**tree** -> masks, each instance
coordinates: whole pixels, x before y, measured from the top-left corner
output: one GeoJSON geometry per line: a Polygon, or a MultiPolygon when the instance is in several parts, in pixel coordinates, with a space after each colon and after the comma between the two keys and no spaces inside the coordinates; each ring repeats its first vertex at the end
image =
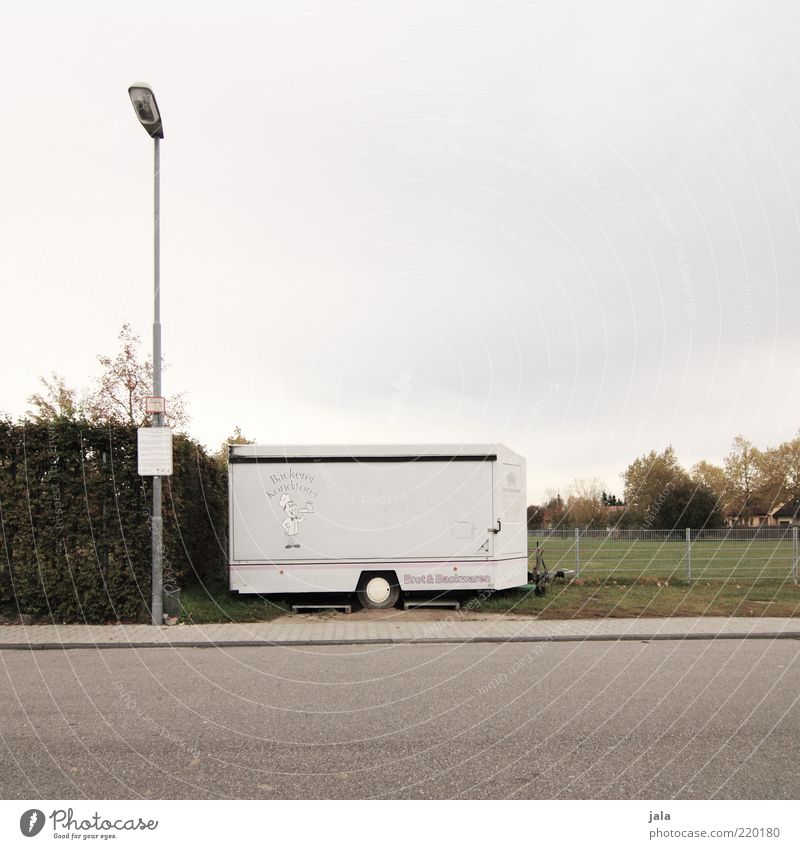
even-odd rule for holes
{"type": "Polygon", "coordinates": [[[599,482],[595,479],[576,479],[570,486],[566,506],[566,520],[573,526],[586,528],[599,525],[604,526],[606,522],[607,512],[601,498],[603,491],[599,482]]]}
{"type": "Polygon", "coordinates": [[[527,510],[527,526],[529,530],[540,529],[544,527],[545,512],[543,507],[539,505],[528,505],[527,510]]]}
{"type": "Polygon", "coordinates": [[[724,465],[726,488],[729,499],[727,507],[729,514],[735,516],[737,522],[745,524],[758,508],[757,497],[760,481],[759,459],[760,453],[747,439],[740,435],[733,440],[733,451],[725,458],[724,465]]]}
{"type": "Polygon", "coordinates": [[[783,455],[780,448],[769,448],[756,454],[755,463],[757,472],[754,487],[754,497],[753,502],[759,512],[768,512],[784,503],[787,499],[787,490],[786,486],[787,478],[783,455]]]}
{"type": "Polygon", "coordinates": [[[692,468],[690,475],[691,480],[697,485],[703,486],[710,490],[716,497],[721,507],[724,506],[724,502],[726,491],[726,480],[724,468],[703,460],[695,464],[692,468]]]}
{"type": "Polygon", "coordinates": [[[565,507],[564,502],[560,494],[549,490],[547,493],[548,499],[543,506],[544,517],[543,524],[543,528],[551,528],[558,527],[563,522],[565,513],[565,507]]]}
{"type": "Polygon", "coordinates": [[[690,476],[681,466],[672,447],[668,447],[660,454],[653,451],[634,461],[624,473],[627,520],[644,528],[672,529],[678,527],[721,527],[724,522],[719,496],[710,485],[699,478],[706,478],[720,485],[719,476],[714,471],[715,467],[707,463],[696,464],[690,476]]]}
{"type": "Polygon", "coordinates": [[[794,501],[800,498],[800,435],[793,439],[781,444],[777,450],[780,454],[784,477],[784,493],[786,501],[794,501]]]}
{"type": "Polygon", "coordinates": [[[627,506],[626,517],[631,523],[648,527],[652,527],[659,508],[678,482],[686,478],[686,472],[681,466],[672,447],[668,446],[661,454],[653,451],[633,461],[622,475],[624,483],[624,501],[627,506]]]}
{"type": "MultiPolygon", "coordinates": [[[[145,398],[152,393],[152,364],[149,358],[140,358],[140,338],[134,334],[130,324],[124,323],[118,336],[122,349],[114,356],[97,356],[98,360],[103,369],[92,390],[81,394],[76,390],[67,386],[63,378],[53,372],[50,379],[39,378],[44,390],[27,399],[36,409],[28,411],[28,416],[37,423],[84,418],[93,424],[118,424],[138,427],[148,423],[150,416],[145,411],[145,398]]],[[[167,398],[166,424],[184,432],[190,418],[186,412],[184,393],[178,393],[167,398]]]]}
{"type": "MultiPolygon", "coordinates": [[[[150,418],[145,409],[145,398],[151,394],[153,382],[153,370],[151,358],[140,355],[140,339],[133,331],[130,324],[126,322],[117,336],[122,346],[115,356],[97,356],[103,370],[86,400],[86,415],[93,422],[109,422],[139,426],[147,424],[150,418]]],[[[181,430],[185,429],[189,419],[185,407],[184,393],[177,393],[167,400],[165,421],[168,425],[181,430]]]]}
{"type": "Polygon", "coordinates": [[[687,528],[718,528],[724,526],[724,516],[717,497],[707,485],[694,483],[687,475],[676,480],[666,496],[657,507],[651,527],[664,529],[687,528]]]}
{"type": "Polygon", "coordinates": [[[28,415],[35,423],[39,424],[59,420],[67,420],[72,421],[81,416],[82,410],[82,404],[77,395],[77,391],[66,386],[64,378],[53,372],[50,379],[41,377],[40,382],[43,387],[43,392],[35,393],[27,400],[35,407],[35,411],[28,411],[28,415]]]}
{"type": "Polygon", "coordinates": [[[215,455],[215,459],[223,465],[227,465],[228,453],[228,444],[235,444],[239,445],[248,444],[255,444],[256,440],[244,436],[239,426],[234,427],[233,434],[225,440],[218,451],[215,455]]]}

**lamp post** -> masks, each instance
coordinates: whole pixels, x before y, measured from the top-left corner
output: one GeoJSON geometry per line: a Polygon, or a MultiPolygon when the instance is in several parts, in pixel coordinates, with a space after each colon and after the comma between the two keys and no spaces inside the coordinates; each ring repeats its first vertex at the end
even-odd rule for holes
{"type": "MultiPolygon", "coordinates": [[[[161,397],[161,334],[160,311],[160,154],[159,143],[164,136],[161,118],[154,93],[147,83],[135,83],[129,87],[128,92],[138,119],[154,142],[154,310],[153,333],[153,396],[161,397]]],[[[163,533],[161,477],[157,475],[153,477],[153,502],[151,522],[152,535],[152,625],[163,625],[163,533]]],[[[153,427],[161,427],[163,423],[161,413],[153,413],[153,427]]]]}

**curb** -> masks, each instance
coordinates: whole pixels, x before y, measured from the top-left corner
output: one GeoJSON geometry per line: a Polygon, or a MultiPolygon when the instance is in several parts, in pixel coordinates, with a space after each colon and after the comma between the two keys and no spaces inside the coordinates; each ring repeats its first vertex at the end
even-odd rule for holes
{"type": "Polygon", "coordinates": [[[720,640],[755,640],[800,639],[800,631],[779,631],[781,632],[746,633],[688,634],[548,635],[500,637],[476,637],[462,638],[452,637],[430,638],[373,638],[282,640],[278,641],[258,640],[227,640],[205,641],[192,640],[171,642],[141,641],[106,643],[79,642],[65,643],[48,642],[14,643],[0,644],[0,651],[40,651],[86,649],[115,649],[248,648],[253,647],[288,648],[323,646],[393,645],[397,646],[443,644],[504,644],[537,643],[611,642],[709,641],[720,640]]]}

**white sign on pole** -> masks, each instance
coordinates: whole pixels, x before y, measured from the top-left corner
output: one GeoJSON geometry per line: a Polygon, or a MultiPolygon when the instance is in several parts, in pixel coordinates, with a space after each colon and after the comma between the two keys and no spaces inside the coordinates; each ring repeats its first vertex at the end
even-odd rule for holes
{"type": "Polygon", "coordinates": [[[147,396],[145,399],[145,412],[149,414],[164,414],[166,410],[165,398],[161,396],[147,396]]]}
{"type": "Polygon", "coordinates": [[[173,474],[172,429],[167,427],[138,428],[138,473],[143,476],[166,476],[173,474]]]}

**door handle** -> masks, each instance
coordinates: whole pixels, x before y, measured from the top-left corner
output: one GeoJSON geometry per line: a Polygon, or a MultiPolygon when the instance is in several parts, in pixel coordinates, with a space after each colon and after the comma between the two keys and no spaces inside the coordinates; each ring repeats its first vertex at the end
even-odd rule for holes
{"type": "Polygon", "coordinates": [[[501,519],[497,519],[497,528],[490,528],[486,530],[489,532],[495,534],[499,533],[502,529],[501,519]]]}

